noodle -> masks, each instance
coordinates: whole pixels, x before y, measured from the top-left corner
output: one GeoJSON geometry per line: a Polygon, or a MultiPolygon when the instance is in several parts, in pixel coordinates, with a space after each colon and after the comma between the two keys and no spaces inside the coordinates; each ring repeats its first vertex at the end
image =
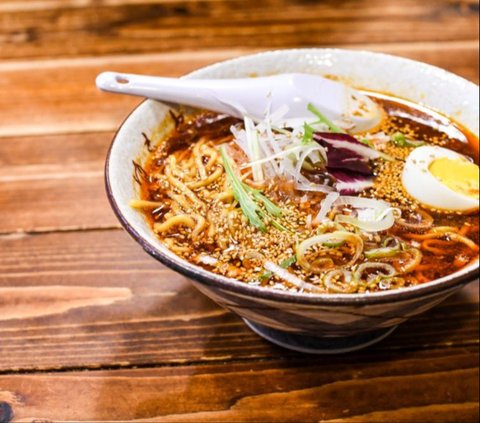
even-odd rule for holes
{"type": "Polygon", "coordinates": [[[229,191],[224,191],[219,193],[215,195],[215,197],[218,201],[225,202],[229,202],[233,201],[234,198],[233,193],[231,190],[227,190],[229,191]]]}
{"type": "Polygon", "coordinates": [[[191,205],[186,197],[178,194],[176,194],[170,191],[167,192],[168,197],[174,201],[173,205],[179,205],[185,211],[189,210],[192,206],[191,205]]]}
{"type": "Polygon", "coordinates": [[[164,204],[160,202],[159,202],[143,200],[131,200],[129,204],[130,206],[131,207],[139,209],[154,209],[162,206],[164,204]]]}
{"type": "Polygon", "coordinates": [[[462,243],[475,252],[479,252],[479,246],[474,242],[468,238],[459,234],[455,232],[432,232],[422,235],[411,234],[409,233],[404,235],[407,237],[416,240],[429,240],[447,237],[451,240],[457,242],[462,243]]]}
{"type": "Polygon", "coordinates": [[[163,223],[156,223],[154,226],[154,231],[158,233],[167,232],[174,227],[179,226],[186,226],[193,229],[196,225],[195,220],[191,216],[187,215],[176,215],[168,219],[163,223]]]}
{"type": "Polygon", "coordinates": [[[205,141],[205,139],[200,139],[195,145],[193,149],[193,153],[194,159],[199,175],[201,179],[205,179],[207,176],[205,167],[203,163],[203,158],[201,152],[200,154],[200,150],[203,145],[205,141]]]}
{"type": "Polygon", "coordinates": [[[205,170],[210,170],[212,166],[219,163],[219,155],[217,151],[211,148],[204,146],[204,154],[209,157],[209,159],[205,166],[205,170]]]}
{"type": "Polygon", "coordinates": [[[205,209],[205,204],[197,198],[197,196],[181,181],[173,176],[173,170],[176,166],[176,161],[174,157],[170,155],[169,160],[169,164],[165,168],[165,174],[169,182],[182,193],[191,200],[194,204],[200,208],[205,209]]]}
{"type": "Polygon", "coordinates": [[[423,250],[433,252],[431,253],[442,255],[446,254],[447,252],[445,248],[439,248],[442,247],[447,247],[451,245],[450,242],[436,239],[427,239],[422,242],[421,247],[423,250]]]}
{"type": "Polygon", "coordinates": [[[190,182],[187,184],[190,188],[194,189],[210,185],[212,183],[218,179],[223,173],[223,168],[219,167],[207,177],[205,179],[195,182],[190,182]]]}
{"type": "Polygon", "coordinates": [[[194,214],[193,216],[197,221],[197,222],[192,232],[192,238],[195,239],[197,238],[207,225],[206,220],[204,217],[198,214],[194,214]]]}

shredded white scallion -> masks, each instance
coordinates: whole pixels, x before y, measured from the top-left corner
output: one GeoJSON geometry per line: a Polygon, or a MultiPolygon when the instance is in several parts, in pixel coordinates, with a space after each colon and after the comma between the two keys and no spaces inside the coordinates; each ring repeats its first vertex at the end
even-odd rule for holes
{"type": "Polygon", "coordinates": [[[326,197],[322,200],[320,210],[316,217],[315,216],[314,222],[319,223],[323,221],[326,217],[328,213],[331,209],[336,200],[339,198],[340,194],[337,192],[330,192],[332,193],[328,193],[326,197]]]}
{"type": "Polygon", "coordinates": [[[398,217],[400,210],[396,208],[392,208],[389,203],[382,200],[350,196],[341,196],[336,200],[335,204],[340,205],[349,205],[355,209],[357,217],[341,214],[337,214],[335,218],[336,221],[342,223],[348,223],[368,232],[375,232],[387,230],[395,223],[395,217],[398,217]]]}
{"type": "Polygon", "coordinates": [[[265,269],[275,274],[276,276],[285,281],[304,291],[316,292],[320,291],[318,287],[310,283],[304,281],[299,278],[285,269],[281,267],[270,261],[265,261],[264,266],[265,269]]]}
{"type": "Polygon", "coordinates": [[[244,164],[242,168],[251,167],[253,179],[258,182],[273,177],[281,177],[300,186],[309,186],[311,191],[328,192],[334,189],[326,185],[311,184],[301,171],[308,160],[309,167],[328,162],[325,148],[313,141],[304,142],[304,121],[299,121],[292,127],[289,121],[283,118],[289,110],[286,106],[272,112],[267,108],[265,119],[256,124],[249,116],[244,119],[245,129],[231,128],[235,142],[248,158],[248,163],[244,164]]]}
{"type": "Polygon", "coordinates": [[[261,152],[259,144],[259,139],[257,130],[256,130],[254,122],[249,117],[245,117],[244,121],[246,137],[249,153],[248,155],[251,162],[252,172],[254,181],[263,181],[263,170],[261,165],[255,164],[254,165],[255,161],[259,160],[261,156],[261,152]]]}

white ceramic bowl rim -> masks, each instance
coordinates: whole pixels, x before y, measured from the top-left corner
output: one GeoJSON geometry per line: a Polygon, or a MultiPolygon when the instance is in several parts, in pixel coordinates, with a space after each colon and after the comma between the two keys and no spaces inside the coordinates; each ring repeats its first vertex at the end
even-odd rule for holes
{"type": "MultiPolygon", "coordinates": [[[[136,128],[133,124],[138,117],[156,102],[152,100],[145,100],[131,112],[120,127],[114,137],[107,156],[105,171],[105,179],[108,198],[117,217],[130,235],[143,247],[145,251],[169,267],[186,276],[205,284],[247,295],[277,301],[320,305],[339,304],[368,304],[401,301],[415,297],[423,297],[471,282],[478,277],[478,262],[453,274],[424,284],[400,289],[364,294],[314,294],[283,291],[254,286],[210,272],[177,256],[158,241],[153,241],[131,217],[132,212],[124,202],[118,201],[122,191],[112,171],[119,163],[113,163],[113,153],[122,140],[128,142],[127,134],[136,128]]],[[[436,67],[408,59],[373,52],[337,49],[293,49],[259,53],[217,63],[198,70],[186,76],[195,78],[206,77],[222,77],[225,68],[230,69],[228,77],[235,77],[231,71],[232,67],[240,69],[258,62],[284,62],[285,58],[304,58],[329,60],[335,65],[335,58],[346,55],[367,64],[381,60],[387,61],[393,66],[405,65],[444,83],[453,86],[458,94],[470,93],[470,97],[478,97],[478,86],[458,76],[436,67]]],[[[455,105],[469,108],[471,114],[457,119],[478,136],[478,100],[475,104],[472,100],[455,105]]],[[[117,154],[116,161],[120,158],[127,159],[129,164],[135,157],[123,157],[117,154]]],[[[422,103],[421,99],[402,96],[412,101],[422,103]]],[[[238,77],[244,76],[239,69],[238,77]]],[[[369,88],[363,83],[361,88],[369,88]]],[[[449,115],[455,114],[451,109],[449,115]]],[[[282,71],[283,67],[277,71],[282,71]]]]}

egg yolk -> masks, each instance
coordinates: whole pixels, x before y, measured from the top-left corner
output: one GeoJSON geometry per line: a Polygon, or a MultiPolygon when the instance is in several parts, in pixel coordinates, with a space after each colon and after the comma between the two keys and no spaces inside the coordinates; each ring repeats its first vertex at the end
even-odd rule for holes
{"type": "Polygon", "coordinates": [[[479,199],[479,167],[475,164],[463,159],[452,159],[443,157],[433,160],[430,165],[429,168],[430,173],[443,183],[446,186],[458,193],[474,198],[479,199]]]}

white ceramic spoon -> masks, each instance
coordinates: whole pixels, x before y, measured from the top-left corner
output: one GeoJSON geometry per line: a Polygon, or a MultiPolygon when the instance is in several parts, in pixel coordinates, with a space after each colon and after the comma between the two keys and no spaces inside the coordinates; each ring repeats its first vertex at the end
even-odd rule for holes
{"type": "Polygon", "coordinates": [[[107,72],[98,75],[96,82],[98,88],[105,91],[139,96],[191,106],[228,114],[241,118],[246,114],[258,120],[263,120],[268,106],[272,112],[283,106],[288,106],[288,111],[284,117],[288,119],[300,118],[310,122],[316,119],[306,108],[310,102],[323,114],[339,126],[347,129],[351,132],[362,132],[373,128],[379,124],[383,115],[380,107],[365,95],[341,83],[315,75],[294,73],[263,77],[232,79],[179,79],[107,72]]]}

